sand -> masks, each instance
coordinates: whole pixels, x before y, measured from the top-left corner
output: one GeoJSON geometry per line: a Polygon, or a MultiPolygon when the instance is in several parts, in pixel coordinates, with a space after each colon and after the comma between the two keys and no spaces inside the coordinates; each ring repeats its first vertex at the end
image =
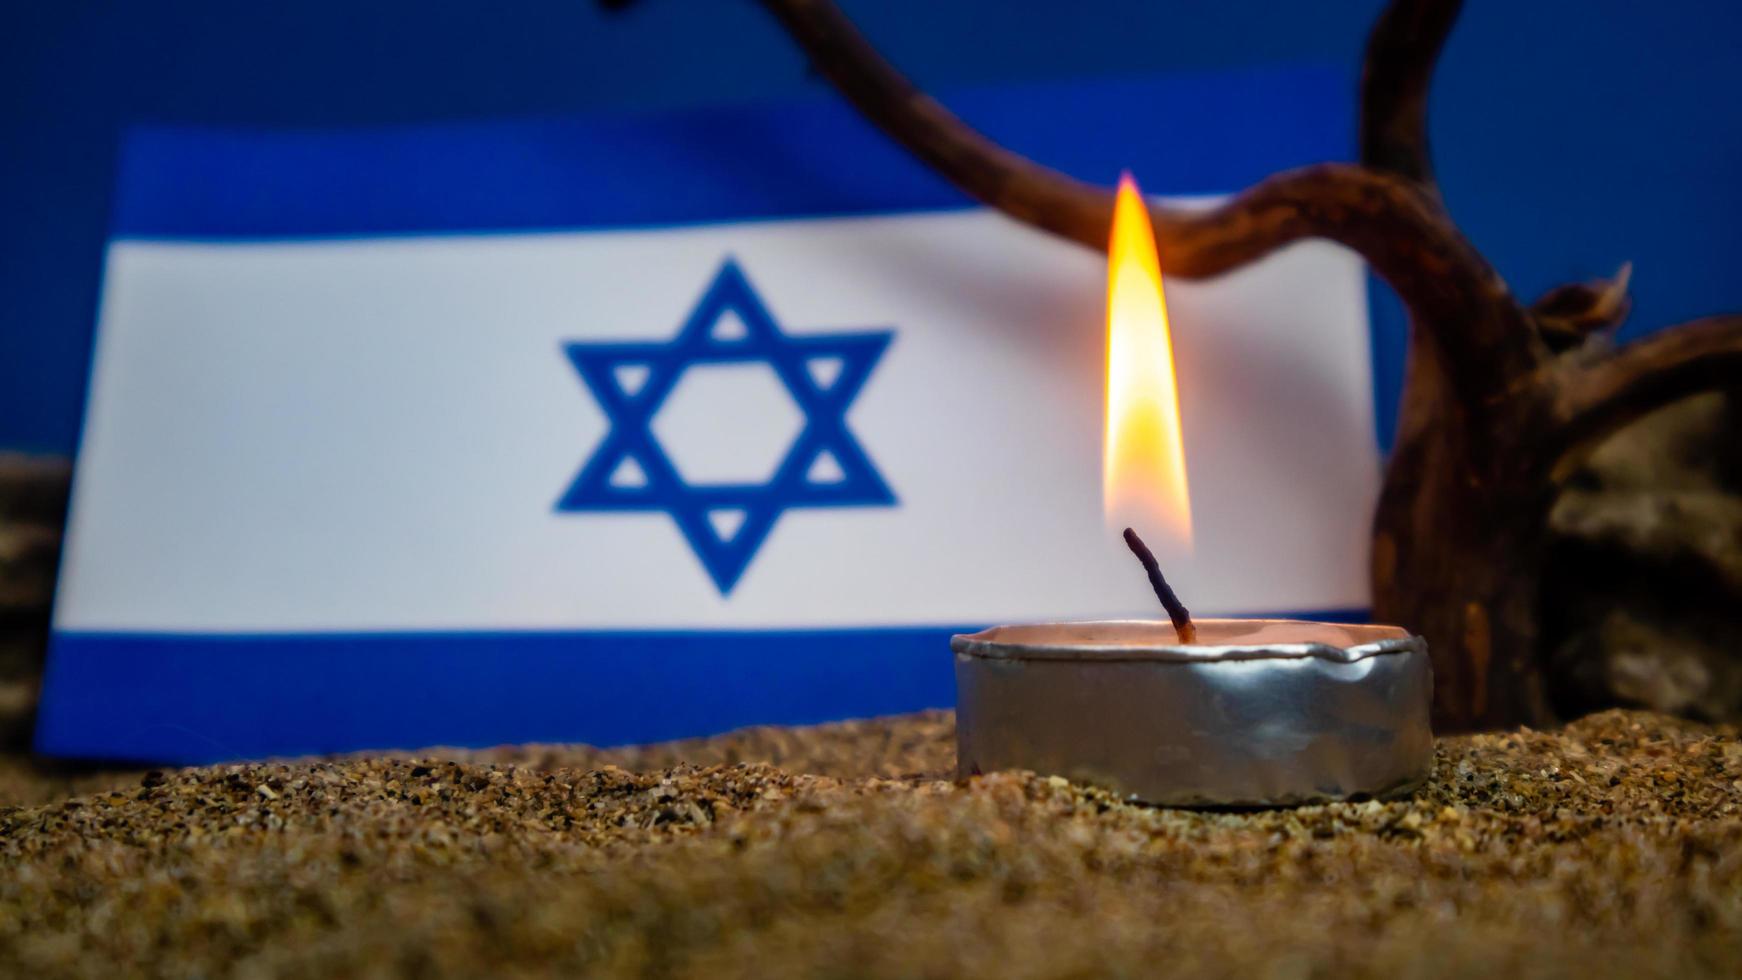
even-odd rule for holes
{"type": "Polygon", "coordinates": [[[954,783],[951,719],[943,713],[796,730],[764,729],[625,752],[553,747],[129,773],[45,776],[16,762],[0,773],[0,807],[0,974],[39,976],[412,976],[929,977],[1441,977],[1735,976],[1742,972],[1742,744],[1735,731],[1612,711],[1558,730],[1441,739],[1433,782],[1413,799],[1245,813],[1176,812],[1126,804],[1058,779],[1005,773],[954,783]]]}

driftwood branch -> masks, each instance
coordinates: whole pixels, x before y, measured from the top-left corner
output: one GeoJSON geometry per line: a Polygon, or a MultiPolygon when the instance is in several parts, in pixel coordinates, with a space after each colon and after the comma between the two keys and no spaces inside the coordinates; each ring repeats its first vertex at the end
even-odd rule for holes
{"type": "Polygon", "coordinates": [[[1631,263],[1624,263],[1614,277],[1556,287],[1545,293],[1530,306],[1528,313],[1540,336],[1554,351],[1563,351],[1584,342],[1592,335],[1611,331],[1623,322],[1632,306],[1628,291],[1632,270],[1631,263]]]}
{"type": "Polygon", "coordinates": [[[1552,386],[1552,416],[1544,428],[1553,434],[1557,476],[1563,476],[1584,459],[1584,451],[1612,432],[1658,408],[1696,392],[1736,386],[1742,382],[1742,314],[1711,317],[1661,331],[1602,354],[1590,363],[1579,363],[1572,354],[1552,386]]]}
{"type": "Polygon", "coordinates": [[[1369,38],[1360,91],[1360,160],[1366,167],[1408,179],[1438,197],[1429,148],[1427,105],[1430,86],[1439,53],[1459,14],[1461,0],[1400,0],[1382,13],[1369,38]]]}
{"type": "MultiPolygon", "coordinates": [[[[1347,164],[1322,164],[1278,174],[1210,211],[1189,211],[1150,204],[1160,260],[1168,274],[1188,278],[1210,277],[1241,267],[1279,248],[1307,238],[1329,239],[1358,252],[1396,290],[1443,353],[1453,385],[1474,405],[1485,404],[1497,389],[1502,374],[1532,370],[1543,351],[1502,280],[1445,216],[1434,193],[1410,177],[1347,164]],[[1440,324],[1457,324],[1457,329],[1438,331],[1440,324]]],[[[1114,196],[1110,189],[1087,184],[1009,151],[980,134],[912,84],[876,52],[833,3],[823,0],[762,0],[825,76],[869,120],[970,196],[1018,220],[1100,251],[1106,247],[1114,196]]],[[[1404,129],[1410,116],[1407,96],[1393,105],[1404,129]]],[[[1405,73],[1379,71],[1379,80],[1405,73]]],[[[1446,4],[1404,4],[1437,8],[1446,4]]]]}

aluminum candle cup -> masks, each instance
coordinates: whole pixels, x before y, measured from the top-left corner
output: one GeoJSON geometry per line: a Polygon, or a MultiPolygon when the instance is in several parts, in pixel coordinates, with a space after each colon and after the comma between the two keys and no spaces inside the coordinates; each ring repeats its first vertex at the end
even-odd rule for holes
{"type": "Polygon", "coordinates": [[[1432,682],[1425,641],[1395,627],[1277,620],[1197,620],[1198,643],[1180,646],[1168,621],[1120,621],[1003,626],[952,638],[958,691],[958,771],[963,776],[1003,769],[1025,769],[1101,786],[1136,800],[1175,806],[1269,806],[1407,794],[1428,777],[1434,752],[1429,716],[1432,682]]]}

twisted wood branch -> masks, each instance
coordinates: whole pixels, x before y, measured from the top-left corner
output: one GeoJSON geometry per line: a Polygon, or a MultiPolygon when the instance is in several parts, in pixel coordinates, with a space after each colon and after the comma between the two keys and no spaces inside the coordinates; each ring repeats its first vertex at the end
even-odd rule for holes
{"type": "Polygon", "coordinates": [[[1369,38],[1360,91],[1360,159],[1366,167],[1408,179],[1438,197],[1429,148],[1427,117],[1428,95],[1438,55],[1457,18],[1462,0],[1394,3],[1383,12],[1369,38]]]}
{"type": "Polygon", "coordinates": [[[1620,427],[1693,392],[1742,385],[1742,315],[1724,315],[1702,319],[1668,329],[1593,356],[1568,355],[1558,367],[1557,376],[1543,382],[1552,395],[1551,414],[1542,427],[1552,434],[1548,455],[1557,461],[1553,473],[1557,482],[1567,476],[1597,442],[1620,427]]]}
{"type": "MultiPolygon", "coordinates": [[[[1396,291],[1428,331],[1427,341],[1440,348],[1454,385],[1472,407],[1487,404],[1504,385],[1500,379],[1532,371],[1547,351],[1527,328],[1525,315],[1497,274],[1445,216],[1432,189],[1423,187],[1415,175],[1346,164],[1319,164],[1275,175],[1206,213],[1150,204],[1160,261],[1170,275],[1199,279],[1227,272],[1304,238],[1323,238],[1343,244],[1363,256],[1396,291]]],[[[762,0],[826,78],[867,118],[968,195],[1025,223],[1098,250],[1105,249],[1112,215],[1113,191],[1081,182],[1003,148],[976,131],[916,87],[881,57],[830,0],[762,0]]],[[[1367,87],[1373,95],[1378,131],[1389,134],[1420,127],[1427,74],[1393,70],[1424,44],[1421,35],[1401,29],[1377,31],[1376,44],[1399,44],[1406,52],[1374,60],[1367,87]]],[[[1458,5],[1438,0],[1402,0],[1400,10],[1423,9],[1422,21],[1448,24],[1458,5]]],[[[1406,146],[1410,140],[1387,137],[1386,145],[1406,146]]],[[[1406,164],[1409,153],[1397,149],[1391,156],[1406,164]]],[[[1425,160],[1425,133],[1418,142],[1425,160]]]]}

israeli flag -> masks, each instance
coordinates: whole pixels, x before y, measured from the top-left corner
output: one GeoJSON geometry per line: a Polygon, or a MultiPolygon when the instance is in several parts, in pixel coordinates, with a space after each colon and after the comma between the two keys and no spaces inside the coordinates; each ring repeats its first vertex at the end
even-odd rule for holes
{"type": "MultiPolygon", "coordinates": [[[[954,697],[948,635],[1001,622],[1157,614],[1143,575],[1102,521],[1105,258],[974,206],[833,100],[628,116],[339,132],[136,131],[125,152],[37,746],[47,754],[183,762],[398,746],[546,741],[614,744],[949,705],[954,697]]],[[[1198,550],[1166,569],[1196,613],[1344,613],[1367,606],[1366,539],[1378,474],[1365,274],[1355,256],[1327,244],[1303,244],[1213,283],[1168,282],[1198,550]]],[[[1016,150],[1102,184],[1129,168],[1150,192],[1204,203],[1282,168],[1347,153],[1350,81],[1339,73],[1287,71],[995,88],[945,96],[969,121],[1016,150]]]]}

